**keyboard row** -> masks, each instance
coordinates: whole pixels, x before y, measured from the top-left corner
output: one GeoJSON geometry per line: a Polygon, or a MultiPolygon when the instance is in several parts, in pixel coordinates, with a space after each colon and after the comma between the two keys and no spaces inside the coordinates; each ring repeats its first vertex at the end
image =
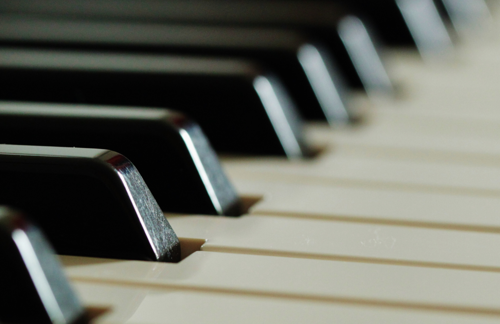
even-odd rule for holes
{"type": "MultiPolygon", "coordinates": [[[[199,127],[180,116],[160,110],[128,110],[50,104],[4,103],[6,136],[19,130],[13,138],[35,138],[39,141],[73,141],[66,135],[92,142],[80,133],[91,122],[102,130],[95,140],[106,138],[106,131],[112,130],[118,144],[140,142],[158,129],[174,128],[168,142],[171,157],[142,167],[133,159],[140,172],[152,170],[150,180],[144,176],[149,187],[156,181],[158,187],[153,194],[172,190],[167,197],[178,204],[211,211],[193,211],[198,214],[246,215],[238,217],[166,215],[178,237],[183,261],[176,264],[73,257],[62,257],[68,275],[93,313],[106,312],[95,320],[106,322],[163,322],[167,316],[178,321],[207,320],[262,320],[273,322],[289,319],[311,319],[318,322],[343,319],[347,322],[357,322],[369,316],[374,321],[489,321],[498,316],[495,304],[494,273],[498,267],[494,260],[495,222],[495,114],[492,108],[481,116],[456,115],[435,109],[424,101],[437,90],[435,84],[413,84],[415,59],[405,57],[400,73],[413,77],[406,81],[418,95],[394,102],[371,94],[377,108],[368,113],[367,124],[354,129],[332,130],[324,124],[307,125],[313,157],[305,160],[286,161],[282,158],[264,158],[226,157],[223,163],[242,198],[236,197],[211,150],[199,149],[206,144],[199,127]],[[167,168],[163,179],[152,175],[175,156],[179,163],[189,164],[190,183],[197,183],[200,200],[180,201],[182,196],[174,187],[187,179],[173,167],[167,168]],[[142,119],[141,130],[130,136],[132,118],[142,119]],[[35,125],[49,124],[53,134],[44,135],[43,130],[31,131],[35,125]],[[203,199],[208,207],[200,207],[198,201],[203,199]],[[172,154],[173,147],[183,154],[172,154]],[[245,213],[250,202],[255,204],[245,213]],[[31,127],[25,126],[30,117],[31,127]]],[[[107,151],[34,147],[4,146],[2,158],[6,167],[3,178],[10,183],[2,196],[18,196],[30,181],[38,185],[38,208],[44,200],[46,208],[69,206],[76,219],[94,219],[89,225],[100,224],[103,234],[129,237],[124,242],[114,242],[129,253],[141,246],[166,247],[150,236],[159,227],[169,226],[162,217],[153,218],[163,224],[150,224],[151,217],[164,211],[186,213],[182,208],[168,211],[170,201],[158,206],[142,202],[153,200],[134,168],[123,156],[107,151]],[[115,228],[125,218],[108,218],[110,210],[91,211],[91,204],[71,202],[71,188],[91,194],[86,202],[105,197],[88,179],[98,174],[115,196],[125,196],[135,208],[125,207],[120,214],[142,219],[142,235],[115,228]],[[51,206],[52,187],[68,191],[51,206]],[[35,160],[38,166],[26,175],[27,166],[35,160]],[[69,185],[66,168],[72,173],[69,185]],[[75,160],[82,169],[75,172],[75,160]],[[130,237],[139,237],[140,243],[135,243],[130,237]]],[[[102,257],[98,234],[84,222],[71,222],[75,230],[64,233],[65,238],[74,236],[87,247],[93,240],[102,257]]],[[[44,53],[60,68],[68,57],[72,68],[82,57],[71,58],[51,49],[44,53]]],[[[484,61],[472,59],[462,64],[470,70],[467,76],[486,72],[484,61]]],[[[26,56],[38,63],[41,56],[29,57],[35,52],[18,48],[5,51],[15,60],[26,56]]],[[[482,86],[468,79],[462,85],[443,85],[443,93],[482,86]]],[[[440,85],[441,72],[420,67],[419,73],[440,85]]],[[[358,102],[373,109],[363,96],[345,95],[356,109],[358,102]]],[[[475,50],[494,56],[495,49],[479,43],[475,50]]],[[[282,86],[266,77],[263,82],[276,93],[282,86]]],[[[458,83],[453,69],[448,68],[449,78],[458,83]]],[[[161,259],[154,250],[146,259],[161,259]]],[[[122,60],[121,56],[111,56],[107,63],[122,60]]],[[[152,153],[139,144],[133,150],[152,153]]],[[[34,218],[40,209],[32,208],[34,218]]]]}

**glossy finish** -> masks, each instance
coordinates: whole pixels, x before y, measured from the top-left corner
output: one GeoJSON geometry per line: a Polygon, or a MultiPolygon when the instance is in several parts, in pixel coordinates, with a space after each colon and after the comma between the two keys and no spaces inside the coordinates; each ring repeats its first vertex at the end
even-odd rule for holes
{"type": "Polygon", "coordinates": [[[291,30],[264,28],[205,26],[143,22],[104,22],[88,20],[36,18],[5,15],[0,17],[0,43],[22,46],[30,45],[45,47],[91,49],[98,50],[133,51],[179,55],[212,56],[255,60],[278,75],[288,89],[301,112],[306,118],[327,120],[331,123],[343,123],[349,121],[349,111],[343,99],[342,78],[334,68],[335,64],[332,60],[332,55],[322,45],[317,45],[306,35],[291,30]],[[332,101],[332,95],[337,97],[332,101]]]}
{"type": "Polygon", "coordinates": [[[261,72],[259,67],[245,61],[214,59],[193,59],[160,55],[86,52],[46,50],[2,49],[0,55],[1,86],[0,98],[9,100],[139,106],[172,108],[184,113],[198,122],[216,150],[220,152],[237,154],[278,155],[297,158],[309,155],[308,148],[302,136],[301,121],[292,102],[281,97],[286,96],[285,90],[274,90],[282,83],[275,77],[261,72]],[[271,102],[263,100],[262,95],[255,87],[256,81],[266,79],[271,86],[273,97],[280,96],[271,102]],[[275,124],[277,114],[280,125],[294,123],[293,133],[275,124]],[[256,128],[260,130],[257,135],[253,132],[256,128]],[[50,78],[50,85],[45,81],[50,78]]]}
{"type": "Polygon", "coordinates": [[[52,249],[38,229],[26,220],[21,213],[0,206],[0,257],[2,261],[0,272],[1,281],[0,286],[0,322],[16,324],[25,323],[83,323],[85,311],[79,300],[69,285],[57,259],[52,249]]]}
{"type": "Polygon", "coordinates": [[[361,0],[348,1],[342,0],[335,0],[335,2],[344,4],[355,12],[359,14],[361,18],[366,18],[366,23],[375,27],[375,33],[386,43],[390,45],[405,46],[411,45],[416,46],[423,57],[427,59],[445,58],[449,58],[453,51],[453,45],[451,41],[450,36],[435,4],[434,0],[383,0],[379,1],[361,0]]]}
{"type": "Polygon", "coordinates": [[[441,12],[449,18],[458,35],[465,37],[480,36],[484,29],[492,27],[493,21],[491,13],[486,0],[440,0],[437,4],[441,10],[441,12]]]}
{"type": "MultiPolygon", "coordinates": [[[[256,27],[261,28],[266,27],[295,29],[307,34],[325,44],[329,52],[334,54],[339,67],[344,76],[353,87],[370,86],[362,83],[351,60],[363,56],[363,52],[353,56],[348,53],[347,46],[340,38],[337,28],[339,21],[349,13],[340,5],[318,1],[291,1],[287,0],[269,1],[259,0],[227,1],[209,0],[211,1],[195,0],[145,1],[130,0],[125,2],[113,0],[99,1],[87,1],[83,3],[79,0],[68,1],[53,0],[47,2],[42,6],[15,1],[3,1],[0,5],[0,13],[11,14],[30,14],[41,15],[87,19],[101,19],[107,21],[128,21],[126,20],[168,23],[177,23],[207,26],[213,25],[233,28],[237,26],[256,27]]],[[[364,38],[359,40],[367,43],[361,47],[368,47],[373,46],[371,38],[364,38]]],[[[362,66],[362,62],[357,62],[357,67],[362,66]]],[[[383,79],[385,74],[380,76],[383,79]]]]}
{"type": "Polygon", "coordinates": [[[165,109],[127,108],[72,105],[0,102],[0,137],[3,143],[25,145],[80,147],[100,147],[120,152],[128,158],[132,160],[141,173],[163,211],[179,213],[198,213],[210,215],[239,215],[241,211],[240,200],[219,164],[217,157],[198,125],[180,114],[165,109]]]}
{"type": "MultiPolygon", "coordinates": [[[[89,306],[111,308],[96,321],[154,323],[170,321],[233,323],[245,321],[279,323],[283,322],[400,323],[477,323],[498,321],[500,314],[498,268],[498,197],[494,196],[484,199],[474,194],[456,195],[417,190],[413,191],[354,187],[315,183],[314,179],[289,177],[285,183],[270,177],[264,181],[254,178],[247,192],[265,196],[253,208],[254,216],[262,206],[286,212],[239,218],[201,218],[199,226],[191,228],[186,221],[190,220],[197,225],[196,218],[178,218],[185,234],[208,239],[206,246],[225,247],[226,251],[196,252],[177,264],[64,257],[65,267],[89,306]],[[475,227],[470,225],[486,219],[491,226],[475,227]],[[467,226],[455,226],[458,220],[467,226]],[[438,224],[446,218],[450,223],[438,224]],[[383,218],[388,214],[392,215],[390,220],[383,218]],[[341,211],[353,212],[346,216],[341,211]],[[260,241],[251,241],[255,235],[260,241]],[[322,242],[333,244],[325,247],[322,242]]],[[[465,80],[457,81],[460,68],[446,77],[453,81],[440,88],[459,86],[447,93],[472,100],[473,94],[488,94],[493,103],[488,107],[479,106],[468,113],[468,120],[475,120],[476,111],[493,110],[498,94],[493,83],[485,90],[486,81],[476,88],[476,82],[486,70],[483,81],[498,79],[498,64],[470,73],[471,66],[464,60],[465,80]]],[[[401,145],[390,150],[376,147],[370,151],[395,161],[415,157],[415,162],[449,153],[436,150],[430,138],[427,150],[422,140],[420,150],[401,145]]],[[[425,97],[415,107],[432,110],[436,107],[422,105],[443,77],[441,68],[429,68],[437,78],[410,83],[406,101],[419,94],[425,97]],[[426,87],[415,87],[421,81],[426,87]]],[[[468,159],[434,160],[443,164],[486,163],[498,166],[494,156],[468,154],[468,159]]],[[[339,148],[331,138],[336,134],[330,130],[323,133],[327,151],[333,152],[339,148]]],[[[452,105],[437,109],[450,116],[457,112],[452,105]]],[[[499,57],[498,52],[492,51],[474,61],[485,65],[484,56],[499,57]]],[[[383,119],[374,119],[374,124],[360,125],[359,131],[375,126],[383,119]]],[[[394,138],[399,140],[403,131],[392,128],[394,138]]],[[[429,129],[436,139],[442,139],[432,124],[429,129]]],[[[483,135],[492,130],[490,136],[494,139],[495,129],[486,127],[483,135]]],[[[355,152],[354,147],[340,146],[340,150],[355,152]]],[[[406,121],[401,128],[411,128],[412,123],[406,121]]],[[[389,129],[384,136],[391,138],[389,129]]],[[[313,163],[304,167],[314,169],[313,163]]],[[[415,75],[420,78],[426,71],[415,75]]],[[[419,122],[416,126],[426,128],[419,122]]]]}
{"type": "Polygon", "coordinates": [[[396,3],[407,25],[419,51],[425,59],[433,59],[438,58],[445,59],[450,58],[453,49],[453,45],[450,36],[441,16],[433,0],[397,0],[396,3]]]}
{"type": "Polygon", "coordinates": [[[113,151],[90,149],[31,146],[0,145],[0,173],[3,185],[0,189],[0,203],[25,208],[44,231],[58,253],[74,255],[97,256],[113,258],[166,261],[177,262],[180,257],[179,241],[142,178],[132,163],[123,156],[113,151]]]}
{"type": "Polygon", "coordinates": [[[394,87],[385,67],[384,63],[378,53],[378,49],[371,40],[370,32],[361,19],[353,15],[345,17],[339,21],[338,28],[339,34],[341,39],[366,90],[368,95],[383,94],[393,94],[394,87]]]}

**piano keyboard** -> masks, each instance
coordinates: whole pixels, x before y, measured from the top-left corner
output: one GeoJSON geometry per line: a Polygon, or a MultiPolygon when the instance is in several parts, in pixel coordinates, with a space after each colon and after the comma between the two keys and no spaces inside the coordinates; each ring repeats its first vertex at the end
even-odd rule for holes
{"type": "MultiPolygon", "coordinates": [[[[196,251],[178,263],[164,263],[61,256],[65,271],[84,303],[95,314],[94,323],[333,323],[495,323],[500,319],[500,261],[497,250],[500,245],[500,145],[497,139],[500,134],[500,113],[498,103],[500,40],[493,35],[483,40],[469,40],[459,45],[453,62],[430,62],[426,66],[414,52],[390,52],[389,71],[401,87],[401,98],[372,97],[369,102],[364,94],[354,94],[350,99],[355,108],[367,112],[367,120],[361,125],[333,129],[321,123],[308,123],[307,129],[308,140],[321,151],[314,159],[289,161],[282,158],[222,157],[223,165],[243,199],[253,203],[247,214],[237,218],[197,215],[166,215],[180,239],[182,248],[193,245],[196,251]]],[[[500,31],[500,17],[496,17],[492,33],[500,31]]]]}

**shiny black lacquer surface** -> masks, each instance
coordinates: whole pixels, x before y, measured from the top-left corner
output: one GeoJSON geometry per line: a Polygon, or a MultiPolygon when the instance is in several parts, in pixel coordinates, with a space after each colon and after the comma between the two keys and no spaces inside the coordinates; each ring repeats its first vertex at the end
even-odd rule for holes
{"type": "Polygon", "coordinates": [[[385,44],[395,46],[416,46],[415,42],[407,25],[399,9],[395,0],[382,0],[378,1],[362,0],[330,0],[328,1],[340,3],[347,6],[357,13],[375,28],[377,35],[385,44]]]}
{"type": "Polygon", "coordinates": [[[119,1],[115,0],[93,1],[72,0],[68,1],[53,0],[45,2],[43,6],[37,4],[27,5],[16,1],[8,0],[0,5],[0,13],[11,14],[32,14],[56,17],[66,17],[110,22],[115,21],[141,21],[151,23],[214,26],[278,27],[298,30],[325,44],[330,53],[334,53],[341,71],[352,86],[361,87],[362,83],[346,47],[338,33],[337,26],[340,20],[351,13],[338,4],[319,1],[283,0],[272,1],[264,0],[241,0],[237,1],[225,0],[173,0],[161,1],[155,0],[143,1],[137,0],[119,1]]]}
{"type": "Polygon", "coordinates": [[[376,1],[368,0],[323,0],[327,2],[341,4],[352,10],[371,26],[372,26],[378,38],[382,40],[385,44],[393,46],[404,46],[417,47],[422,55],[426,58],[446,56],[452,51],[453,46],[448,29],[445,24],[447,14],[442,5],[442,0],[380,0],[376,1]]]}
{"type": "MultiPolygon", "coordinates": [[[[0,98],[5,100],[135,106],[140,107],[156,107],[174,109],[185,113],[199,123],[217,151],[234,154],[279,155],[291,157],[301,157],[309,154],[299,126],[292,132],[284,132],[279,128],[290,123],[282,116],[297,115],[293,104],[285,106],[277,104],[276,100],[266,101],[255,87],[258,80],[270,78],[257,67],[244,61],[235,60],[195,59],[156,55],[36,50],[0,49],[0,98]],[[293,147],[287,146],[289,136],[298,144],[293,147]],[[272,119],[280,114],[280,123],[272,119]]],[[[272,84],[280,83],[275,77],[272,84]]]]}
{"type": "Polygon", "coordinates": [[[106,150],[33,146],[0,145],[0,177],[2,181],[0,188],[0,204],[23,208],[40,227],[59,254],[126,259],[165,261],[176,262],[180,257],[180,247],[178,239],[142,178],[132,163],[123,156],[115,152],[106,150]]]}
{"type": "Polygon", "coordinates": [[[323,46],[315,44],[314,40],[300,32],[282,29],[220,26],[137,22],[80,20],[59,18],[24,17],[16,15],[2,15],[0,19],[0,43],[18,46],[37,46],[47,48],[59,48],[101,51],[137,52],[146,53],[164,53],[178,55],[203,56],[250,59],[258,62],[279,76],[291,94],[302,114],[306,118],[327,120],[333,123],[345,122],[349,120],[348,108],[342,97],[342,84],[339,73],[326,67],[327,71],[312,71],[307,65],[310,59],[326,61],[317,63],[327,66],[337,66],[332,60],[333,55],[323,46]],[[331,96],[321,92],[339,92],[339,102],[327,102],[331,96]],[[312,58],[306,54],[309,47],[314,47],[317,57],[312,58]],[[312,78],[321,78],[322,87],[314,81],[308,81],[312,78]]]}
{"type": "Polygon", "coordinates": [[[0,268],[0,322],[13,324],[28,323],[86,323],[85,311],[71,288],[56,258],[52,249],[39,229],[28,222],[21,213],[4,207],[0,207],[0,257],[2,261],[0,268]]]}
{"type": "Polygon", "coordinates": [[[75,105],[40,104],[0,102],[0,143],[27,145],[99,148],[104,148],[119,152],[131,160],[141,173],[163,211],[174,213],[183,213],[215,215],[239,215],[241,211],[241,204],[238,196],[219,164],[217,157],[197,124],[189,120],[181,114],[164,109],[154,109],[112,108],[75,105]],[[199,143],[194,147],[193,142],[199,143]]]}

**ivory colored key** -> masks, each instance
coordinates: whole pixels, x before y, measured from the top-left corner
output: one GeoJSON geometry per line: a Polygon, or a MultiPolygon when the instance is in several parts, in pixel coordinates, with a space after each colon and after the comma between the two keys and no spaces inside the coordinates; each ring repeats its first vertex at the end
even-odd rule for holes
{"type": "Polygon", "coordinates": [[[19,324],[24,323],[85,323],[85,311],[79,300],[69,285],[61,269],[52,249],[39,229],[28,221],[22,213],[0,206],[0,258],[2,263],[0,269],[0,322],[5,323],[19,324]]]}
{"type": "Polygon", "coordinates": [[[452,114],[438,114],[415,111],[399,111],[395,109],[399,108],[404,109],[404,104],[399,107],[393,107],[393,110],[385,109],[376,110],[365,127],[368,134],[372,135],[388,136],[392,135],[422,136],[447,139],[448,138],[460,140],[473,140],[479,142],[483,141],[487,142],[497,138],[500,134],[499,126],[500,124],[500,116],[496,118],[489,116],[482,117],[479,111],[477,117],[473,117],[465,118],[461,116],[449,116],[452,114]]]}
{"type": "Polygon", "coordinates": [[[496,119],[500,117],[496,104],[499,97],[494,91],[494,83],[477,87],[470,85],[461,88],[455,87],[451,87],[448,89],[436,87],[431,88],[413,87],[409,91],[408,97],[396,102],[391,102],[383,101],[372,107],[371,115],[385,114],[416,115],[429,116],[444,117],[454,119],[470,120],[474,123],[480,120],[485,120],[489,118],[496,119]]]}
{"type": "Polygon", "coordinates": [[[481,271],[500,272],[500,260],[496,257],[499,251],[495,247],[500,245],[500,236],[496,233],[481,233],[422,228],[344,222],[335,220],[279,217],[266,215],[247,215],[237,219],[220,219],[216,217],[166,215],[179,236],[208,240],[201,248],[202,251],[290,257],[295,258],[344,261],[414,266],[418,267],[449,268],[481,271]]]}
{"type": "MultiPolygon", "coordinates": [[[[489,82],[495,78],[495,73],[498,69],[494,63],[496,60],[495,55],[498,55],[498,49],[483,48],[470,54],[466,52],[461,51],[457,53],[457,59],[445,65],[436,66],[430,65],[426,66],[411,56],[404,56],[400,58],[395,57],[396,62],[390,66],[391,75],[405,84],[429,88],[434,87],[445,89],[454,86],[470,85],[472,89],[475,87],[493,85],[489,82]],[[398,64],[397,61],[403,61],[398,64]]],[[[448,97],[444,94],[443,98],[448,97]]]]}
{"type": "Polygon", "coordinates": [[[314,143],[322,143],[334,148],[341,148],[345,147],[350,150],[366,150],[409,151],[413,152],[417,151],[430,161],[451,155],[455,156],[455,162],[471,160],[493,160],[497,161],[500,157],[500,146],[498,142],[492,138],[481,139],[455,138],[448,136],[443,136],[439,137],[427,135],[424,133],[415,133],[405,132],[392,134],[381,132],[372,131],[369,127],[338,132],[333,136],[330,130],[321,127],[310,127],[308,133],[314,143]]]}
{"type": "MultiPolygon", "coordinates": [[[[480,167],[498,167],[499,159],[493,155],[489,154],[471,154],[455,151],[443,151],[419,149],[412,147],[408,148],[399,146],[361,146],[335,145],[328,149],[331,154],[337,156],[341,156],[347,158],[364,159],[369,160],[374,159],[390,161],[404,161],[412,163],[419,162],[427,164],[433,164],[480,167]]],[[[328,147],[325,143],[324,147],[328,147]]]]}
{"type": "Polygon", "coordinates": [[[500,116],[487,115],[483,117],[479,111],[476,116],[449,116],[452,114],[412,111],[404,111],[405,105],[393,107],[396,111],[392,111],[388,109],[375,110],[369,121],[368,125],[363,125],[358,128],[341,130],[334,133],[328,132],[322,135],[334,145],[338,143],[349,145],[379,145],[424,148],[431,150],[452,150],[473,153],[491,153],[498,152],[499,148],[496,140],[499,134],[500,116]]]}
{"type": "Polygon", "coordinates": [[[68,257],[62,258],[68,276],[74,281],[82,280],[103,283],[107,282],[117,285],[146,285],[154,287],[173,289],[189,289],[189,291],[231,293],[267,297],[306,300],[328,303],[337,302],[352,305],[383,306],[394,309],[440,310],[449,312],[500,316],[500,284],[497,273],[387,265],[261,256],[208,252],[196,252],[178,264],[168,263],[140,262],[68,257]]]}
{"type": "Polygon", "coordinates": [[[455,229],[484,232],[498,232],[500,228],[500,219],[497,214],[500,209],[500,200],[496,197],[481,197],[470,195],[447,194],[436,192],[415,192],[411,191],[369,188],[350,188],[346,186],[323,185],[313,184],[292,178],[286,181],[278,182],[272,180],[254,179],[241,180],[235,181],[236,188],[242,195],[261,196],[265,198],[251,208],[250,213],[262,215],[279,215],[284,216],[317,219],[327,219],[376,224],[385,224],[455,229]]]}
{"type": "Polygon", "coordinates": [[[443,64],[422,64],[421,60],[414,52],[406,51],[393,50],[388,53],[388,69],[393,77],[397,80],[406,82],[404,84],[414,84],[425,86],[449,87],[451,85],[455,85],[468,83],[473,84],[480,83],[487,84],[487,77],[493,73],[498,67],[492,63],[497,61],[499,49],[498,41],[492,42],[483,41],[465,46],[459,47],[456,52],[455,59],[443,64]],[[478,71],[483,75],[483,79],[478,75],[478,71]],[[472,83],[472,76],[474,79],[472,83]]]}
{"type": "Polygon", "coordinates": [[[428,119],[428,123],[413,124],[414,130],[399,128],[395,123],[392,132],[381,126],[377,127],[375,123],[370,127],[337,132],[334,137],[330,132],[321,134],[322,130],[318,129],[312,130],[316,132],[318,137],[330,142],[332,145],[362,147],[375,147],[411,149],[415,150],[436,151],[443,153],[457,153],[467,155],[482,155],[497,159],[500,153],[500,146],[495,136],[496,130],[496,125],[495,121],[489,122],[480,122],[475,125],[464,121],[463,123],[450,121],[448,124],[445,120],[439,129],[439,123],[435,123],[433,129],[432,119],[428,119]],[[464,133],[460,132],[460,125],[464,124],[464,133]],[[430,130],[426,132],[427,124],[430,130]],[[466,125],[470,125],[468,130],[466,125]]]}
{"type": "Polygon", "coordinates": [[[286,182],[292,178],[303,183],[363,188],[400,190],[409,191],[435,192],[485,196],[500,196],[500,168],[492,166],[482,166],[450,165],[446,163],[400,160],[389,157],[372,157],[368,158],[343,156],[334,150],[312,163],[289,163],[275,159],[239,159],[226,159],[224,165],[227,172],[234,181],[262,179],[267,180],[272,179],[278,182],[286,182]]]}
{"type": "Polygon", "coordinates": [[[149,286],[122,286],[74,281],[74,285],[87,306],[108,309],[103,314],[93,319],[93,323],[100,324],[122,323],[137,324],[147,323],[156,324],[165,323],[166,319],[171,322],[180,323],[205,323],[209,324],[232,323],[250,324],[259,323],[326,323],[339,322],[353,324],[365,323],[378,324],[397,324],[401,323],[416,324],[424,323],[433,324],[451,323],[458,324],[476,324],[497,323],[498,318],[494,316],[479,316],[472,314],[456,314],[444,311],[442,312],[400,309],[338,303],[326,303],[297,299],[287,299],[270,296],[263,297],[240,294],[223,293],[210,291],[200,292],[172,289],[165,289],[149,286]]]}
{"type": "MultiPolygon", "coordinates": [[[[496,100],[496,92],[481,90],[485,95],[482,99],[471,100],[472,95],[461,104],[454,105],[462,96],[450,100],[442,99],[433,103],[432,99],[438,97],[436,92],[426,100],[407,100],[408,104],[403,102],[397,102],[388,107],[375,111],[369,125],[352,130],[344,130],[334,133],[318,127],[311,128],[311,135],[317,143],[322,142],[334,148],[350,147],[359,150],[406,150],[419,151],[430,160],[438,160],[447,155],[456,156],[451,163],[459,163],[473,159],[492,162],[498,160],[499,148],[497,141],[498,125],[500,121],[498,113],[494,110],[496,100]],[[453,116],[454,107],[461,111],[461,115],[453,116]],[[482,106],[486,110],[486,114],[482,116],[482,106]],[[388,111],[392,108],[399,111],[388,111]],[[477,113],[473,111],[477,105],[477,113]]],[[[470,88],[455,88],[455,92],[467,93],[474,90],[474,85],[470,81],[470,88]]],[[[427,91],[420,90],[419,94],[425,97],[427,91]]]]}
{"type": "Polygon", "coordinates": [[[2,181],[0,188],[0,203],[24,209],[30,214],[45,233],[57,252],[73,255],[96,256],[101,257],[174,262],[180,259],[180,248],[178,238],[165,217],[138,171],[130,161],[118,153],[109,150],[34,146],[0,145],[0,177],[2,181]]]}

